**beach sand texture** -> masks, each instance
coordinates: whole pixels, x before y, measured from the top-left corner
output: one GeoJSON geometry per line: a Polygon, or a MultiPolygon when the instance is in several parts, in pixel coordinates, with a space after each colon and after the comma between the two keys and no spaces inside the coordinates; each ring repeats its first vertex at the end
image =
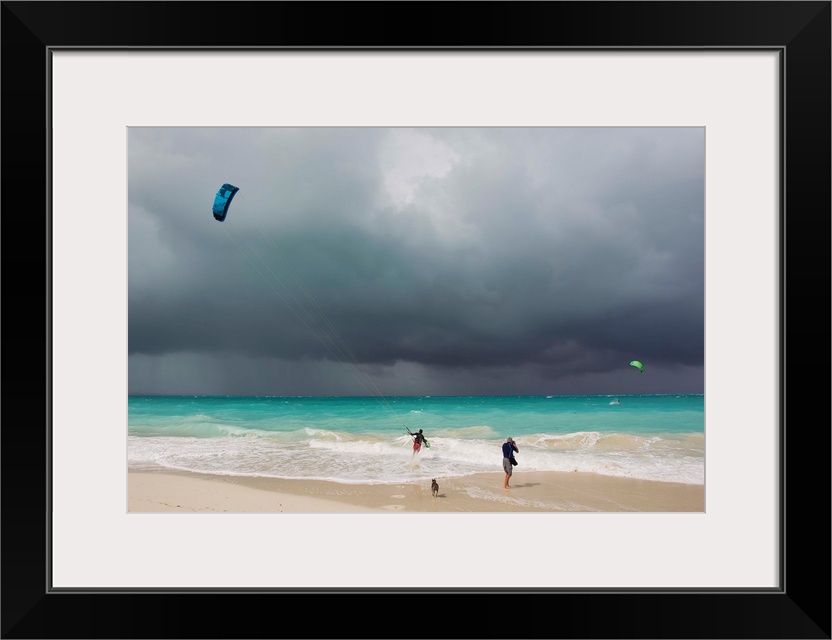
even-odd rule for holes
{"type": "Polygon", "coordinates": [[[348,484],[324,481],[214,475],[171,471],[130,471],[128,475],[128,512],[143,513],[177,512],[230,513],[413,513],[590,512],[705,512],[704,485],[649,481],[579,472],[515,472],[509,489],[502,488],[503,472],[487,473],[441,479],[438,496],[431,496],[430,481],[396,484],[348,484]]]}

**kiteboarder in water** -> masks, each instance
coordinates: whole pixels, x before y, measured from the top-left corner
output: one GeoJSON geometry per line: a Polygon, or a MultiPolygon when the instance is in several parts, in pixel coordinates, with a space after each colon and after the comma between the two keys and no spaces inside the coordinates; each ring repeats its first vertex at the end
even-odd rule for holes
{"type": "Polygon", "coordinates": [[[427,441],[423,434],[423,430],[419,429],[418,433],[409,433],[414,438],[413,443],[413,455],[419,452],[423,443],[427,445],[427,441]]]}

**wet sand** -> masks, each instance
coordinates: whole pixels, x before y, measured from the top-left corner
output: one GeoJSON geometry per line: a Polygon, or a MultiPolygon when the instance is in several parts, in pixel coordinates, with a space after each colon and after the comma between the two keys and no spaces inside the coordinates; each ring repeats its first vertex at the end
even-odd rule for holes
{"type": "Polygon", "coordinates": [[[501,472],[439,479],[440,489],[436,498],[430,492],[430,481],[395,484],[345,484],[326,481],[226,476],[170,471],[131,471],[128,476],[128,512],[145,513],[174,512],[245,513],[416,513],[581,512],[704,512],[704,486],[639,480],[576,472],[516,472],[508,489],[503,489],[503,476],[501,472]]]}

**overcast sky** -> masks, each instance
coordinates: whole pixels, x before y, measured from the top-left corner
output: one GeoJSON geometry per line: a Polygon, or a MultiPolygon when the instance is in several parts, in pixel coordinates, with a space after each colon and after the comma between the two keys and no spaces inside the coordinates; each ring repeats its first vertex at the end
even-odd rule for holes
{"type": "Polygon", "coordinates": [[[134,394],[323,395],[459,395],[697,393],[704,392],[704,128],[130,128],[128,136],[129,168],[129,393],[134,394]],[[214,220],[211,209],[216,192],[225,181],[239,187],[224,223],[214,220]],[[643,373],[628,365],[634,358],[645,363],[643,373]]]}

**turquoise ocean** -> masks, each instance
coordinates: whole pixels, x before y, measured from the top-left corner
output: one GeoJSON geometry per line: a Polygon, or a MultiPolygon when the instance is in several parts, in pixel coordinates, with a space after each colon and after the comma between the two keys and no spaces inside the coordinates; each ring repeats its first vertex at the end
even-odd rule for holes
{"type": "Polygon", "coordinates": [[[519,446],[517,471],[575,471],[648,480],[704,484],[704,395],[684,395],[440,397],[296,397],[130,396],[128,400],[128,465],[130,469],[169,469],[226,475],[328,480],[343,483],[401,483],[487,472],[502,473],[501,443],[511,435],[519,446]],[[414,456],[409,432],[422,429],[430,444],[414,456]]]}

